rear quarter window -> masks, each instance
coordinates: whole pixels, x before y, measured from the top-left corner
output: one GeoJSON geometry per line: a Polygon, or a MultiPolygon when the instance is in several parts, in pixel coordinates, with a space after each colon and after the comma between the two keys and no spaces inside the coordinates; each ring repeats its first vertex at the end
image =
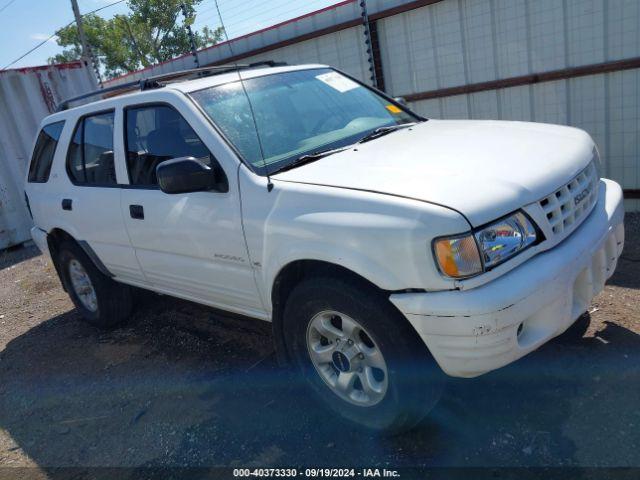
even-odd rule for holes
{"type": "Polygon", "coordinates": [[[53,160],[60,136],[64,126],[64,121],[53,123],[43,127],[38,136],[30,164],[28,176],[28,182],[33,183],[45,183],[48,181],[53,160]]]}

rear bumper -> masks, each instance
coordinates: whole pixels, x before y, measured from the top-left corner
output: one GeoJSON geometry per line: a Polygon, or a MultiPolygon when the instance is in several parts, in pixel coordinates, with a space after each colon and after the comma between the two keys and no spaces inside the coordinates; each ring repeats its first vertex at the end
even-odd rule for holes
{"type": "Polygon", "coordinates": [[[609,180],[602,180],[599,185],[599,196],[596,206],[581,226],[568,238],[550,250],[539,254],[502,276],[484,285],[468,290],[422,293],[393,294],[390,299],[415,328],[443,370],[449,375],[463,377],[477,376],[510,363],[534,350],[547,341],[563,332],[587,309],[593,297],[603,289],[606,280],[613,274],[624,243],[624,215],[622,190],[618,184],[609,180]]]}

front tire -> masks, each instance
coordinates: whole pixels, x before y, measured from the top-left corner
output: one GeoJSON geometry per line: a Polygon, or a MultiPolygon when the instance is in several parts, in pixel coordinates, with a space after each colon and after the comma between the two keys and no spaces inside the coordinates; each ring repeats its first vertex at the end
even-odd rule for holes
{"type": "Polygon", "coordinates": [[[81,247],[76,243],[68,240],[60,245],[57,261],[62,282],[75,306],[86,321],[99,328],[112,328],[120,324],[129,317],[132,307],[131,288],[117,282],[100,272],[81,247]]]}
{"type": "Polygon", "coordinates": [[[284,336],[289,355],[313,392],[330,408],[344,418],[371,429],[395,432],[409,429],[419,422],[432,408],[439,399],[443,383],[443,375],[415,330],[393,306],[383,294],[364,282],[354,280],[329,277],[307,279],[296,286],[286,302],[284,313],[284,336]]]}

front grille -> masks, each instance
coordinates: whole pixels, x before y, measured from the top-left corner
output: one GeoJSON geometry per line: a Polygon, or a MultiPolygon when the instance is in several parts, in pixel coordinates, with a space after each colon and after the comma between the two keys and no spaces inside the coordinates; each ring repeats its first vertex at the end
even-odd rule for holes
{"type": "Polygon", "coordinates": [[[597,201],[597,173],[593,162],[569,182],[555,192],[542,199],[539,203],[545,214],[549,225],[548,231],[552,231],[555,236],[565,233],[577,227],[591,210],[597,201]]]}

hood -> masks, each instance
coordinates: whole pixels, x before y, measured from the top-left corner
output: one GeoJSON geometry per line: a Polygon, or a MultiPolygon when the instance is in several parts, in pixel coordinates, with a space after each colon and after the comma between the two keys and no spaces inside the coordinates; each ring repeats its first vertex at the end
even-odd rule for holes
{"type": "Polygon", "coordinates": [[[273,176],[277,180],[363,190],[416,199],[452,208],[465,215],[474,227],[491,221],[548,195],[566,183],[592,160],[594,144],[589,135],[584,131],[569,127],[535,123],[496,121],[429,120],[411,128],[398,131],[308,164],[273,176]]]}

